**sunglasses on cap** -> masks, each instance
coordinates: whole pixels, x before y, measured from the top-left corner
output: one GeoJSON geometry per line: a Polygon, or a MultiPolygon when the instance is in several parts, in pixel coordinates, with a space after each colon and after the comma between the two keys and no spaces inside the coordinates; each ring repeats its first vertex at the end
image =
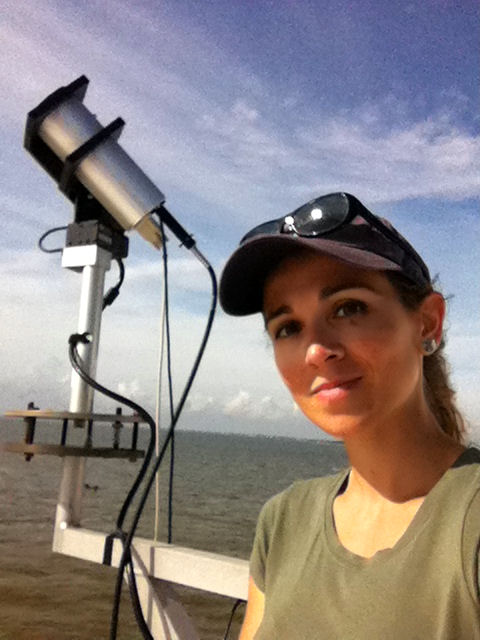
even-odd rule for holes
{"type": "Polygon", "coordinates": [[[258,236],[265,235],[291,235],[306,238],[314,238],[322,236],[328,238],[328,234],[352,222],[359,216],[372,227],[382,234],[386,239],[398,246],[416,263],[427,282],[431,281],[429,271],[422,259],[409,243],[379,218],[368,210],[356,197],[346,193],[334,193],[319,197],[301,206],[286,216],[260,224],[247,233],[240,241],[240,246],[258,236]]]}

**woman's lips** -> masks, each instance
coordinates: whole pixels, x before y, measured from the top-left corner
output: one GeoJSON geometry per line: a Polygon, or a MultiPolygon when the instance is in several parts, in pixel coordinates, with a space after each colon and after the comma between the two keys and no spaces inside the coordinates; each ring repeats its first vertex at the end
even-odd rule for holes
{"type": "Polygon", "coordinates": [[[352,377],[352,378],[321,382],[320,384],[316,383],[312,386],[311,395],[319,399],[331,400],[344,398],[353,387],[361,380],[361,376],[352,377]]]}

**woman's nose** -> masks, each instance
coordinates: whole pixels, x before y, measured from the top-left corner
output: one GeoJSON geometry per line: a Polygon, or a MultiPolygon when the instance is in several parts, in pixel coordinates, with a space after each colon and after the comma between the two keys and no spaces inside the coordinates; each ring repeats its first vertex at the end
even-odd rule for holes
{"type": "Polygon", "coordinates": [[[314,342],[309,345],[306,351],[305,361],[307,365],[316,366],[321,365],[328,360],[336,358],[341,358],[343,355],[343,350],[341,346],[337,344],[335,345],[328,345],[322,341],[323,342],[314,342]]]}

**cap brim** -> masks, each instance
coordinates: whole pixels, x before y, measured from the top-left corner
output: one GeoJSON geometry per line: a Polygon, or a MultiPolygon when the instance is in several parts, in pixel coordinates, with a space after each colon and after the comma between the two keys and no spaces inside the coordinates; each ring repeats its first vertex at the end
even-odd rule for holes
{"type": "Polygon", "coordinates": [[[238,316],[247,315],[261,311],[263,306],[263,291],[265,279],[278,263],[296,248],[306,248],[356,266],[368,269],[402,271],[401,266],[385,257],[333,240],[322,238],[306,238],[295,236],[281,236],[265,235],[256,237],[238,248],[231,256],[227,262],[222,273],[219,292],[221,305],[225,312],[238,316]]]}

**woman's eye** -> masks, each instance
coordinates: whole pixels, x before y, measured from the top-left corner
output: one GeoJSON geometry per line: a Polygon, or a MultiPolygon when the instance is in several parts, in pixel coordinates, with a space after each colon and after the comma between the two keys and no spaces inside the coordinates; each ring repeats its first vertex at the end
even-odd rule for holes
{"type": "Polygon", "coordinates": [[[277,339],[287,338],[298,333],[300,329],[299,323],[294,321],[290,321],[283,324],[276,329],[274,333],[274,338],[277,339]]]}
{"type": "Polygon", "coordinates": [[[335,317],[348,318],[360,314],[365,314],[367,311],[367,306],[365,302],[354,300],[343,302],[335,309],[335,317]]]}

